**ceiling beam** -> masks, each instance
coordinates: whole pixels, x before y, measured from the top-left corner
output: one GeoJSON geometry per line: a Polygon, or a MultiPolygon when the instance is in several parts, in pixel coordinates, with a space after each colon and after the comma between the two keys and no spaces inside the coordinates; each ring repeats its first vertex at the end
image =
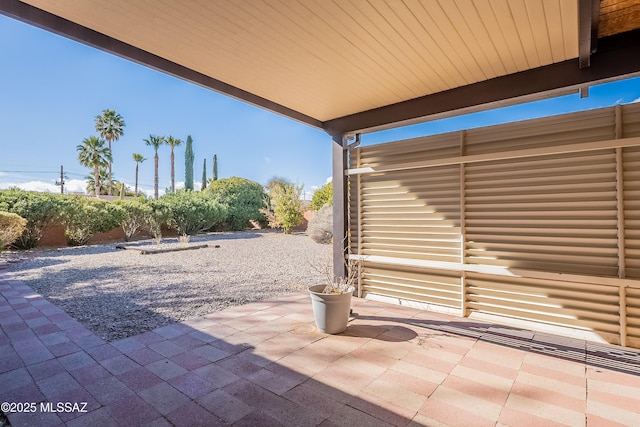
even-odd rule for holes
{"type": "Polygon", "coordinates": [[[394,127],[499,107],[576,92],[582,87],[640,74],[640,30],[600,39],[598,52],[591,56],[591,67],[580,69],[578,59],[571,60],[504,76],[362,112],[326,121],[323,127],[329,134],[362,133],[386,129],[394,127]]]}
{"type": "Polygon", "coordinates": [[[597,51],[598,30],[600,11],[600,0],[579,0],[578,6],[579,10],[579,64],[580,68],[585,68],[590,66],[590,60],[591,54],[597,51]]]}
{"type": "Polygon", "coordinates": [[[0,13],[7,16],[90,46],[154,69],[245,102],[268,110],[317,128],[322,128],[322,122],[314,118],[254,94],[228,84],[118,40],[17,0],[0,0],[0,13]]]}

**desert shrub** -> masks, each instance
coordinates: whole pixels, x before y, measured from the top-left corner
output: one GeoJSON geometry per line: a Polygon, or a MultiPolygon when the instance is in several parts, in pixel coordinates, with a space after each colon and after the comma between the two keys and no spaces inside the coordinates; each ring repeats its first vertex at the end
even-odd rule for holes
{"type": "Polygon", "coordinates": [[[43,193],[19,190],[14,188],[7,190],[0,190],[0,205],[5,210],[16,214],[27,220],[27,224],[23,232],[12,244],[19,249],[30,249],[36,246],[42,237],[43,230],[54,221],[58,218],[59,214],[61,200],[60,196],[47,193],[43,193]]]}
{"type": "Polygon", "coordinates": [[[151,209],[151,214],[148,221],[145,225],[145,229],[150,233],[159,244],[162,238],[162,226],[167,224],[171,213],[169,205],[163,198],[159,199],[151,199],[147,201],[148,205],[151,209]]]}
{"type": "Polygon", "coordinates": [[[288,184],[274,189],[271,197],[275,206],[273,211],[277,222],[281,225],[286,235],[290,234],[293,228],[301,223],[303,215],[301,198],[302,188],[293,184],[288,184]]]}
{"type": "Polygon", "coordinates": [[[2,251],[4,247],[10,245],[21,236],[27,225],[27,220],[14,213],[0,211],[0,251],[2,251]]]}
{"type": "Polygon", "coordinates": [[[321,209],[316,212],[314,216],[310,219],[307,230],[308,235],[316,242],[326,244],[331,242],[333,237],[333,207],[326,203],[321,209]]]}
{"type": "Polygon", "coordinates": [[[244,178],[232,177],[211,182],[204,193],[221,203],[226,209],[226,217],[224,222],[229,229],[234,230],[243,230],[249,225],[249,221],[256,221],[261,222],[265,221],[264,214],[259,211],[263,208],[266,199],[266,195],[262,186],[258,183],[244,178]]]}
{"type": "Polygon", "coordinates": [[[121,226],[125,236],[125,240],[128,241],[137,233],[141,230],[148,228],[150,222],[153,221],[153,209],[149,203],[143,198],[136,198],[134,199],[116,200],[113,203],[122,209],[122,219],[121,226]]]}
{"type": "Polygon", "coordinates": [[[61,221],[65,228],[65,235],[70,246],[77,246],[86,244],[95,233],[106,232],[118,227],[121,223],[124,216],[124,211],[120,206],[103,200],[86,198],[82,196],[70,196],[64,198],[61,211],[61,221]]]}
{"type": "Polygon", "coordinates": [[[166,204],[170,213],[166,224],[171,228],[175,229],[180,235],[193,235],[209,229],[223,222],[226,217],[226,210],[220,203],[213,199],[205,196],[198,192],[186,191],[180,191],[164,196],[162,199],[166,204]]]}
{"type": "Polygon", "coordinates": [[[311,202],[310,207],[313,210],[318,211],[326,204],[332,205],[332,182],[329,182],[314,192],[311,202]]]}

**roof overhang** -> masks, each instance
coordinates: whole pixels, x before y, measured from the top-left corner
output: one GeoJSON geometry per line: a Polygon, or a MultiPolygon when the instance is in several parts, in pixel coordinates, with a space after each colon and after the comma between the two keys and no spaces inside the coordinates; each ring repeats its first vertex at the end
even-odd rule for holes
{"type": "Polygon", "coordinates": [[[640,2],[626,2],[623,9],[612,0],[519,0],[489,3],[483,0],[453,0],[442,6],[419,2],[401,7],[389,0],[379,0],[367,3],[346,0],[338,4],[316,0],[300,0],[289,8],[255,0],[214,3],[204,0],[167,2],[115,0],[80,3],[67,0],[1,0],[0,13],[313,126],[334,135],[364,132],[560,95],[611,80],[640,74],[640,2]],[[174,29],[159,23],[176,21],[174,29]],[[130,25],[129,19],[139,19],[140,25],[130,25]],[[351,22],[354,29],[344,29],[344,24],[351,22]],[[234,16],[237,22],[229,24],[229,16],[234,16]],[[283,31],[279,30],[285,22],[290,26],[283,31]],[[441,43],[425,43],[424,38],[441,43]]]}

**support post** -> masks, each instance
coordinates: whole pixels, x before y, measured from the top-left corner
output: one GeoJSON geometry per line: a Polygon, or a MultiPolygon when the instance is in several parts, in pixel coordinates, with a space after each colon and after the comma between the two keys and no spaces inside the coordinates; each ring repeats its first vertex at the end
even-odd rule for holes
{"type": "Polygon", "coordinates": [[[346,238],[348,225],[347,220],[348,203],[347,192],[347,177],[345,172],[347,167],[347,147],[348,137],[345,135],[332,135],[332,162],[333,208],[333,272],[336,277],[345,277],[346,270],[345,261],[345,256],[347,252],[348,242],[346,238]]]}

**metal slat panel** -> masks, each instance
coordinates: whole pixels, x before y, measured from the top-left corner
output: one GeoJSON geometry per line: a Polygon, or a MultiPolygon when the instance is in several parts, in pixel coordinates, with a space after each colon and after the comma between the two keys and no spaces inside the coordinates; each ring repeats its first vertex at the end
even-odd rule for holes
{"type": "Polygon", "coordinates": [[[398,298],[455,308],[459,308],[461,297],[460,277],[454,272],[440,272],[414,268],[403,268],[383,266],[365,262],[365,268],[362,280],[363,289],[365,293],[398,298]]]}
{"type": "Polygon", "coordinates": [[[640,288],[632,288],[630,287],[626,289],[626,312],[627,316],[626,320],[627,326],[627,336],[630,342],[629,345],[633,345],[630,343],[636,343],[635,347],[640,347],[640,288]]]}
{"type": "Polygon", "coordinates": [[[532,264],[552,272],[583,273],[585,269],[593,274],[610,274],[617,266],[617,239],[615,226],[616,221],[615,150],[604,150],[600,152],[568,154],[552,157],[548,156],[531,159],[491,162],[487,164],[466,165],[466,226],[474,232],[467,236],[466,249],[469,263],[486,263],[508,267],[529,268],[532,264]],[[543,233],[531,234],[538,227],[558,230],[551,235],[543,233]],[[562,224],[557,221],[570,222],[574,224],[569,233],[562,233],[562,224]],[[484,227],[487,220],[492,220],[501,227],[484,227]],[[509,224],[504,220],[521,220],[522,224],[509,224]],[[561,157],[564,167],[560,169],[557,157],[561,157]],[[598,235],[591,234],[594,229],[602,230],[598,235]],[[494,234],[496,228],[501,228],[498,237],[494,234]],[[582,228],[575,226],[582,220],[582,228]],[[585,239],[589,240],[589,245],[585,247],[585,239]]]}
{"type": "Polygon", "coordinates": [[[485,313],[506,315],[520,319],[592,330],[613,334],[618,333],[619,321],[619,313],[617,305],[618,291],[616,287],[592,285],[579,286],[558,281],[511,278],[507,281],[499,277],[469,273],[466,279],[469,304],[472,309],[485,313]]]}
{"type": "MultiPolygon", "coordinates": [[[[625,214],[625,246],[626,276],[640,278],[640,147],[630,147],[623,149],[624,204],[625,214]]],[[[640,109],[635,106],[624,106],[623,112],[628,111],[628,107],[634,108],[638,113],[634,116],[640,118],[640,109]]],[[[628,125],[625,121],[623,128],[623,132],[627,131],[628,125]]],[[[623,114],[623,117],[629,118],[628,114],[623,114]]]]}
{"type": "Polygon", "coordinates": [[[634,103],[623,106],[623,137],[627,138],[635,136],[640,136],[640,102],[634,102],[634,103]]]}
{"type": "MultiPolygon", "coordinates": [[[[614,107],[413,140],[359,148],[361,159],[375,160],[376,171],[350,175],[359,179],[358,209],[360,224],[359,254],[363,257],[362,295],[377,295],[463,309],[465,314],[479,312],[595,332],[607,341],[640,347],[640,286],[632,279],[640,276],[640,146],[633,146],[635,141],[616,140],[616,115],[614,107]],[[465,156],[495,152],[496,156],[474,157],[465,162],[465,156]],[[618,304],[626,291],[626,307],[622,309],[618,304]],[[389,167],[393,165],[410,162],[415,167],[389,167]],[[616,278],[625,273],[631,280],[621,281],[616,278]],[[576,146],[573,153],[569,144],[592,143],[576,146]]],[[[618,107],[624,117],[623,134],[640,122],[640,105],[618,107]]]]}
{"type": "Polygon", "coordinates": [[[469,130],[467,134],[468,141],[466,155],[497,153],[511,149],[521,149],[540,148],[568,144],[605,140],[614,138],[614,118],[611,108],[601,109],[506,124],[502,125],[469,130]]]}

